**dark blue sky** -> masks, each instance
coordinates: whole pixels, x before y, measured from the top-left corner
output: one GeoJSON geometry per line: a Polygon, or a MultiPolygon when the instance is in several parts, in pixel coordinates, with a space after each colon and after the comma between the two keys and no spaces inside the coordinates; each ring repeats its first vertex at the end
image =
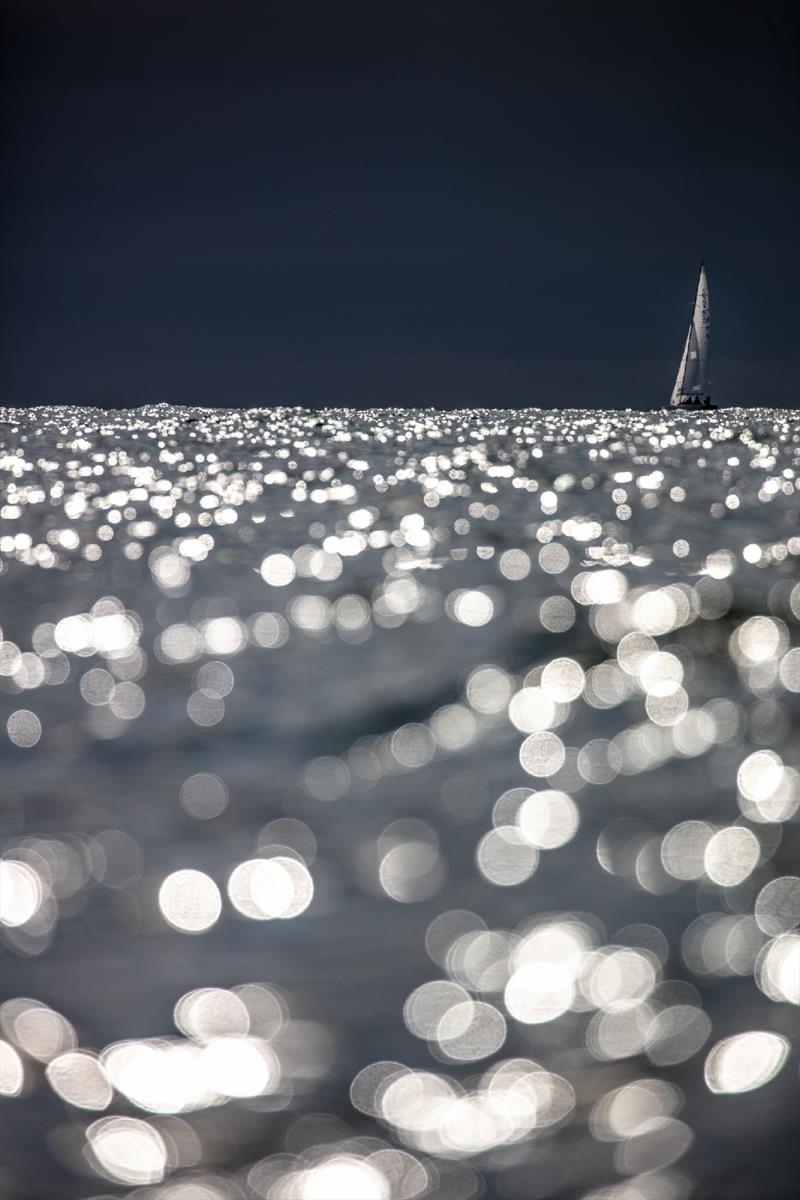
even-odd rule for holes
{"type": "Polygon", "coordinates": [[[701,254],[708,262],[712,302],[712,393],[722,404],[798,404],[798,22],[789,5],[763,0],[732,0],[725,5],[677,0],[443,0],[263,0],[259,1],[5,0],[2,402],[11,403],[373,404],[657,406],[671,390],[701,254]]]}

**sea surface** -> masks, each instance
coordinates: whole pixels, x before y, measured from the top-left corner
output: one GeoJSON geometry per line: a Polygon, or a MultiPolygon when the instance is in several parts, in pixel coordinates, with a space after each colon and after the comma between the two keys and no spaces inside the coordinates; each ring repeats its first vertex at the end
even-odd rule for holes
{"type": "Polygon", "coordinates": [[[0,933],[3,943],[0,1072],[4,1200],[547,1200],[780,1200],[795,1195],[800,945],[798,702],[800,687],[800,424],[797,413],[756,409],[685,412],[200,409],[161,405],[128,411],[57,407],[0,411],[3,750],[0,933]]]}

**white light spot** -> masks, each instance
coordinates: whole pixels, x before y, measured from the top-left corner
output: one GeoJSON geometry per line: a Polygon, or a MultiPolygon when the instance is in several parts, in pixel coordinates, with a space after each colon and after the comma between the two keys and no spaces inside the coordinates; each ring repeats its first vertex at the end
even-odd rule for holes
{"type": "Polygon", "coordinates": [[[180,788],[180,802],[185,811],[192,817],[202,820],[212,819],[224,811],[228,803],[228,791],[224,781],[214,774],[206,773],[198,773],[186,779],[180,788]]]}
{"type": "Polygon", "coordinates": [[[479,1060],[497,1052],[506,1040],[506,1023],[501,1013],[493,1005],[483,1002],[476,1002],[469,999],[453,1006],[441,1017],[436,1030],[435,1039],[442,1053],[452,1061],[469,1062],[479,1060]]]}
{"type": "Polygon", "coordinates": [[[541,684],[544,693],[557,702],[564,703],[577,699],[582,693],[585,681],[585,675],[581,665],[571,658],[559,658],[550,662],[543,670],[541,684]]]}
{"type": "Polygon", "coordinates": [[[175,1026],[188,1037],[203,1041],[219,1036],[248,1034],[250,1027],[250,1018],[248,1010],[242,999],[234,992],[220,988],[199,988],[184,994],[175,1005],[174,1016],[175,1026]]]}
{"type": "Polygon", "coordinates": [[[481,874],[490,882],[498,886],[513,886],[521,883],[531,877],[539,862],[539,852],[526,836],[513,826],[501,826],[488,832],[480,842],[476,853],[477,863],[481,874]]]}
{"type": "Polygon", "coordinates": [[[40,739],[42,731],[41,723],[37,715],[28,709],[19,709],[10,714],[7,721],[7,730],[9,738],[13,744],[20,748],[25,749],[31,748],[37,744],[40,739]]]}
{"type": "Polygon", "coordinates": [[[545,777],[555,774],[563,765],[566,757],[563,743],[557,735],[548,731],[543,731],[532,734],[523,742],[519,752],[520,764],[527,773],[536,777],[545,777]]]}
{"type": "Polygon", "coordinates": [[[800,934],[785,934],[775,938],[763,948],[756,961],[755,975],[759,988],[768,998],[777,1003],[790,1003],[800,1006],[800,934]]]}
{"type": "Polygon", "coordinates": [[[265,1094],[275,1089],[279,1076],[279,1066],[277,1058],[266,1042],[253,1038],[229,1036],[212,1039],[202,1050],[199,1060],[199,1066],[207,1085],[212,1091],[224,1096],[241,1098],[265,1094]]]}
{"type": "Polygon", "coordinates": [[[214,881],[204,873],[190,868],[174,872],[166,877],[159,890],[159,906],[166,921],[181,932],[193,933],[203,932],[215,924],[221,913],[221,895],[214,881]]]}
{"type": "Polygon", "coordinates": [[[21,1058],[15,1048],[5,1041],[0,1039],[0,1096],[14,1097],[21,1093],[24,1082],[24,1070],[21,1058]]]}
{"type": "Polygon", "coordinates": [[[517,825],[522,835],[531,845],[540,849],[550,850],[564,845],[572,839],[577,831],[580,819],[577,807],[572,799],[565,793],[556,789],[532,793],[522,804],[517,814],[517,825]]]}
{"type": "Polygon", "coordinates": [[[706,1058],[705,1067],[705,1081],[710,1090],[716,1093],[737,1094],[761,1087],[777,1075],[785,1063],[789,1050],[789,1044],[786,1038],[772,1032],[752,1031],[733,1036],[717,1043],[706,1058]]]}
{"type": "Polygon", "coordinates": [[[235,868],[228,881],[228,893],[233,904],[244,916],[259,920],[296,917],[308,907],[313,897],[314,891],[312,878],[305,865],[292,858],[280,856],[264,859],[255,859],[246,861],[235,868]]]}
{"type": "Polygon", "coordinates": [[[301,1200],[389,1200],[389,1187],[383,1175],[365,1161],[346,1155],[337,1155],[308,1170],[302,1177],[302,1190],[299,1194],[301,1200]]]}
{"type": "Polygon", "coordinates": [[[513,681],[507,672],[498,667],[486,665],[475,668],[468,677],[466,688],[466,694],[469,705],[475,710],[482,713],[498,713],[505,710],[512,695],[513,681]]]}
{"type": "Polygon", "coordinates": [[[760,855],[760,845],[758,840],[750,830],[742,826],[730,826],[717,832],[707,843],[704,855],[704,865],[706,873],[712,881],[722,886],[729,887],[735,886],[744,881],[756,866],[760,855]]]}
{"type": "Polygon", "coordinates": [[[505,1003],[510,1015],[517,1020],[527,1024],[537,1024],[552,1021],[567,1011],[572,1003],[575,993],[573,972],[568,965],[558,962],[534,962],[523,966],[514,972],[505,989],[505,1003]]]}
{"type": "Polygon", "coordinates": [[[87,1136],[92,1153],[102,1170],[112,1178],[126,1184],[139,1185],[158,1182],[163,1179],[167,1168],[167,1153],[165,1144],[157,1130],[143,1120],[127,1117],[103,1118],[88,1127],[87,1136]]]}
{"type": "Polygon", "coordinates": [[[755,917],[760,929],[771,936],[787,933],[800,923],[800,878],[793,876],[783,876],[772,880],[762,888],[755,902],[755,917]]]}
{"type": "Polygon", "coordinates": [[[40,876],[28,863],[10,859],[0,860],[0,923],[13,927],[24,925],[37,913],[44,899],[44,890],[40,876]]]}
{"type": "Polygon", "coordinates": [[[292,560],[287,554],[275,553],[265,557],[261,563],[260,572],[265,582],[274,587],[284,587],[291,583],[295,577],[296,569],[292,560]]]}
{"type": "Polygon", "coordinates": [[[113,1093],[103,1068],[96,1056],[86,1051],[73,1051],[58,1056],[49,1063],[46,1069],[46,1076],[53,1090],[66,1102],[83,1109],[100,1110],[107,1108],[111,1101],[113,1093]]]}
{"type": "Polygon", "coordinates": [[[552,542],[543,546],[539,552],[538,559],[539,567],[547,574],[556,575],[565,571],[570,564],[570,555],[568,550],[559,543],[552,542]]]}
{"type": "Polygon", "coordinates": [[[470,627],[480,627],[490,622],[495,614],[495,607],[492,596],[481,590],[464,590],[453,594],[449,599],[452,606],[453,615],[458,622],[470,627]]]}

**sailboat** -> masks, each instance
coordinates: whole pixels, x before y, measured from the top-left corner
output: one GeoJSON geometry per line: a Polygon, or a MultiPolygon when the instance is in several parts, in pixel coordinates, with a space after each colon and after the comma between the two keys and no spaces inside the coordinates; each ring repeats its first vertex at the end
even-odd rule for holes
{"type": "Polygon", "coordinates": [[[710,307],[708,283],[704,264],[701,260],[699,278],[684,347],[670,401],[670,407],[678,408],[705,409],[715,408],[708,393],[709,380],[708,375],[710,328],[710,307]]]}

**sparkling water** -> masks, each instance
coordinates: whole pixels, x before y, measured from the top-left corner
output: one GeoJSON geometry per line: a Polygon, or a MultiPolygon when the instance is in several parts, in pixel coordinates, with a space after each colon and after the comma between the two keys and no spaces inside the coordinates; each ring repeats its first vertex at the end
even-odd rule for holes
{"type": "Polygon", "coordinates": [[[573,1200],[732,1200],[793,1195],[792,1114],[800,989],[797,696],[800,686],[800,438],[796,413],[762,410],[671,412],[200,409],[157,406],[128,412],[56,407],[2,412],[1,669],[5,766],[0,925],[4,954],[0,1073],[8,1150],[4,1200],[137,1196],[137,1200],[573,1200]]]}

